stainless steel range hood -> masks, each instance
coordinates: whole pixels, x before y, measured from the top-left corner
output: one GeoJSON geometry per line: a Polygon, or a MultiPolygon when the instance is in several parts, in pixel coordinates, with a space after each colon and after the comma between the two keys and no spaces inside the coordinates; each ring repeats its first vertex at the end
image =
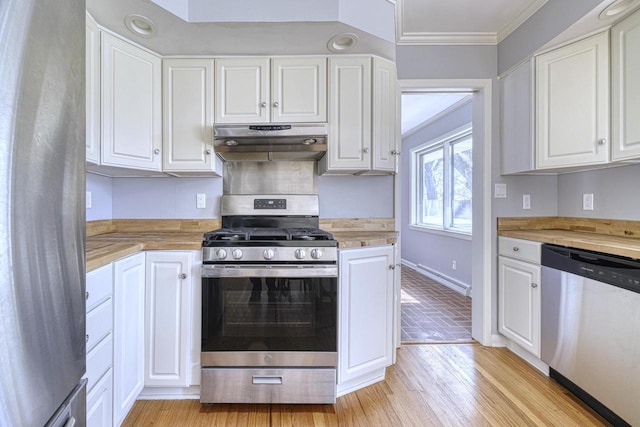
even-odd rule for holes
{"type": "Polygon", "coordinates": [[[307,160],[314,161],[319,159],[326,153],[328,128],[326,123],[299,123],[295,124],[266,124],[244,125],[214,125],[214,148],[216,153],[223,161],[278,161],[307,160]]]}

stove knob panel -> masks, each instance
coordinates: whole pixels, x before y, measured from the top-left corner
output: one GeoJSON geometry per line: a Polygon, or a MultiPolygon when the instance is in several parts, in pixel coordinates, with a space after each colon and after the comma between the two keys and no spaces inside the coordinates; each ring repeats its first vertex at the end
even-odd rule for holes
{"type": "Polygon", "coordinates": [[[268,260],[272,260],[275,256],[275,251],[272,249],[265,249],[263,253],[264,258],[268,260]]]}
{"type": "Polygon", "coordinates": [[[315,259],[319,259],[322,258],[323,254],[323,250],[318,248],[311,250],[311,257],[315,259]]]}
{"type": "Polygon", "coordinates": [[[224,249],[218,249],[216,252],[216,257],[221,260],[226,258],[227,256],[227,251],[224,249]]]}
{"type": "Polygon", "coordinates": [[[243,255],[243,253],[241,249],[237,249],[237,248],[233,250],[232,253],[233,258],[237,260],[237,259],[241,259],[243,255]]]}
{"type": "Polygon", "coordinates": [[[306,251],[303,249],[296,249],[295,252],[295,257],[298,259],[304,259],[306,256],[306,251]]]}

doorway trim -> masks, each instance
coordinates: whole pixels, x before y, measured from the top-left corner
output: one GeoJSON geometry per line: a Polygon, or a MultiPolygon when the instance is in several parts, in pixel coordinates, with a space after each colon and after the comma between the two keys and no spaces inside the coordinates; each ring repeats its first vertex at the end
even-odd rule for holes
{"type": "MultiPolygon", "coordinates": [[[[492,248],[491,182],[492,120],[492,79],[399,79],[398,83],[400,88],[399,96],[404,92],[473,92],[473,141],[481,141],[482,148],[479,160],[474,149],[473,197],[472,256],[472,337],[483,345],[488,346],[493,345],[492,328],[492,285],[491,280],[493,263],[491,254],[492,248]],[[475,166],[478,159],[482,166],[479,171],[475,166]],[[476,194],[481,194],[480,203],[476,203],[476,194]]],[[[395,183],[396,205],[395,221],[397,230],[401,229],[400,200],[400,178],[396,177],[395,183]]],[[[399,174],[407,172],[399,170],[399,174]]]]}

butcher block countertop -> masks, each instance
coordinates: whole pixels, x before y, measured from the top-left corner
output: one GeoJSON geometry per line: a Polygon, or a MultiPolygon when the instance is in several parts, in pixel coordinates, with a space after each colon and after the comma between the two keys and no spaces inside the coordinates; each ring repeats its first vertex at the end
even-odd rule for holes
{"type": "Polygon", "coordinates": [[[498,235],[588,250],[633,258],[640,259],[640,221],[633,221],[581,218],[557,217],[534,217],[530,218],[498,218],[498,235]]]}
{"type": "MultiPolygon", "coordinates": [[[[147,250],[201,250],[203,233],[221,227],[218,220],[106,220],[88,222],[86,244],[86,270],[90,271],[137,252],[147,250]]],[[[393,219],[351,219],[343,220],[321,220],[321,228],[332,233],[338,242],[338,247],[342,249],[360,247],[393,244],[397,242],[397,232],[393,231],[393,219]]]]}

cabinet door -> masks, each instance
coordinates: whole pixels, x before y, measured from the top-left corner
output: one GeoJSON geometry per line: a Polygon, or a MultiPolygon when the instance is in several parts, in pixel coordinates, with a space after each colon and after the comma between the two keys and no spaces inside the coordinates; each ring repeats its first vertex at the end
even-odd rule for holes
{"type": "Polygon", "coordinates": [[[191,368],[190,358],[191,350],[190,332],[192,321],[190,314],[191,252],[151,251],[147,253],[146,265],[147,274],[146,293],[145,351],[145,386],[162,386],[189,387],[191,368]]]}
{"type": "Polygon", "coordinates": [[[397,95],[398,97],[396,70],[394,63],[374,57],[373,62],[373,81],[372,106],[373,110],[372,149],[372,167],[373,171],[396,172],[397,146],[397,95]]]}
{"type": "Polygon", "coordinates": [[[326,163],[324,169],[328,171],[350,173],[371,170],[371,58],[359,58],[342,57],[329,59],[329,128],[328,151],[321,161],[326,163]]]}
{"type": "Polygon", "coordinates": [[[111,369],[87,395],[86,406],[86,426],[95,427],[113,427],[112,382],[112,376],[111,369]]]}
{"type": "Polygon", "coordinates": [[[215,111],[216,123],[260,123],[269,122],[270,101],[269,94],[269,58],[250,58],[248,59],[220,59],[215,61],[215,111]]]}
{"type": "Polygon", "coordinates": [[[515,260],[500,256],[499,261],[499,301],[498,328],[501,333],[536,356],[540,357],[540,300],[540,278],[541,270],[540,266],[515,260]]]}
{"type": "Polygon", "coordinates": [[[114,262],[114,364],[113,369],[114,381],[113,385],[114,389],[114,420],[116,425],[120,425],[135,402],[137,397],[143,388],[144,372],[144,325],[145,269],[145,253],[140,253],[114,262]]]}
{"type": "Polygon", "coordinates": [[[535,168],[534,160],[533,113],[533,60],[522,64],[501,79],[501,155],[502,175],[531,171],[535,168]]]}
{"type": "Polygon", "coordinates": [[[161,119],[161,61],[159,57],[103,32],[102,45],[102,164],[107,165],[157,171],[161,171],[161,140],[162,136],[161,119]]]}
{"type": "Polygon", "coordinates": [[[338,377],[338,384],[376,373],[392,363],[393,339],[393,314],[394,290],[393,271],[393,246],[383,246],[363,249],[344,250],[340,252],[339,318],[338,377]]]}
{"type": "Polygon", "coordinates": [[[607,163],[609,158],[609,88],[608,33],[604,32],[541,55],[536,58],[536,110],[537,168],[541,169],[607,163]]]}
{"type": "Polygon", "coordinates": [[[327,117],[326,108],[327,89],[326,82],[326,59],[322,57],[305,57],[301,58],[276,58],[272,60],[271,120],[273,122],[325,122],[327,117]]]}
{"type": "Polygon", "coordinates": [[[613,27],[611,32],[612,38],[612,161],[631,159],[640,157],[640,98],[640,39],[640,11],[613,27]]]}
{"type": "Polygon", "coordinates": [[[93,164],[100,164],[100,32],[96,23],[90,15],[86,13],[86,79],[86,161],[93,164]]]}
{"type": "Polygon", "coordinates": [[[165,59],[163,63],[163,99],[164,105],[163,114],[163,143],[164,147],[163,170],[167,172],[179,172],[183,171],[202,172],[221,172],[215,170],[219,163],[215,161],[216,157],[213,153],[213,134],[212,136],[214,95],[213,88],[213,77],[214,61],[209,59],[165,59]]]}

